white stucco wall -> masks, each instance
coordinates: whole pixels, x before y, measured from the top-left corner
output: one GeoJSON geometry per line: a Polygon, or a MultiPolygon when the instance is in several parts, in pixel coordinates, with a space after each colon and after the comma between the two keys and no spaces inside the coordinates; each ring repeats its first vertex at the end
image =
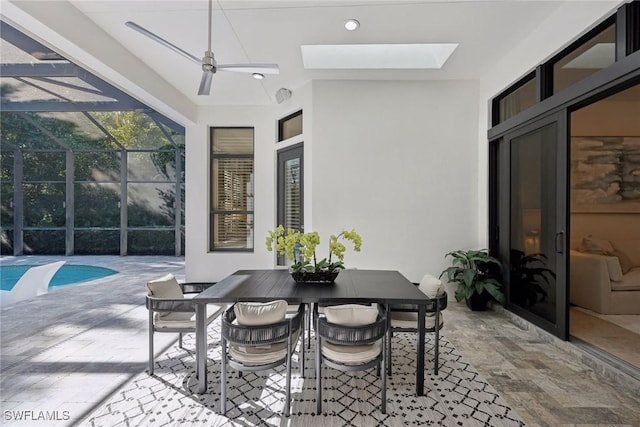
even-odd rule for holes
{"type": "Polygon", "coordinates": [[[451,249],[477,247],[476,194],[477,159],[477,82],[315,82],[297,91],[291,100],[274,107],[231,107],[202,109],[196,126],[187,128],[187,220],[186,275],[188,281],[217,280],[240,268],[268,268],[274,265],[274,256],[263,245],[265,233],[275,225],[275,149],[305,140],[305,230],[319,230],[323,243],[320,250],[325,251],[329,234],[340,232],[344,228],[355,228],[364,237],[363,251],[358,254],[349,251],[346,260],[349,267],[398,269],[412,280],[418,280],[426,273],[439,274],[445,265],[444,254],[451,249]],[[253,253],[208,253],[208,169],[207,126],[255,126],[255,249],[253,253]],[[301,107],[304,111],[304,136],[275,145],[277,120],[301,107]]]}
{"type": "MultiPolygon", "coordinates": [[[[266,249],[264,242],[268,230],[273,229],[276,219],[276,150],[304,140],[306,148],[307,140],[304,136],[311,132],[312,126],[310,122],[310,86],[295,90],[293,97],[279,105],[261,107],[249,106],[201,108],[195,125],[186,128],[186,185],[188,189],[186,193],[186,224],[185,273],[187,281],[218,281],[239,269],[273,268],[275,259],[274,254],[266,249]],[[210,166],[208,129],[215,126],[230,127],[254,127],[254,210],[254,252],[209,252],[209,214],[210,208],[209,175],[210,166]],[[277,144],[277,120],[302,108],[304,112],[304,135],[282,143],[277,144]]],[[[311,178],[306,177],[305,188],[309,195],[305,203],[306,212],[310,212],[310,192],[311,178]]]]}
{"type": "Polygon", "coordinates": [[[389,269],[399,270],[411,280],[417,281],[426,273],[438,275],[445,266],[444,254],[452,249],[477,247],[477,149],[478,91],[477,82],[452,81],[448,82],[316,81],[313,85],[313,225],[323,238],[347,228],[355,228],[363,237],[362,253],[346,252],[347,267],[389,269]]]}

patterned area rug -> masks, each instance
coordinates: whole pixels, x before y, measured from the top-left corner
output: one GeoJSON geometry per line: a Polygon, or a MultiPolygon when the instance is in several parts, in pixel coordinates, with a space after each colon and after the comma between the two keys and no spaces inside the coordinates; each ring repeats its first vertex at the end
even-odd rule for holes
{"type": "Polygon", "coordinates": [[[380,381],[373,368],[369,371],[344,373],[323,366],[323,415],[316,415],[314,349],[305,352],[305,379],[300,376],[297,352],[292,367],[291,414],[289,418],[283,416],[285,373],[284,365],[277,369],[255,373],[244,373],[241,378],[236,370],[230,369],[226,417],[219,415],[220,403],[220,359],[219,332],[213,327],[209,327],[209,344],[208,391],[203,395],[196,394],[197,382],[195,375],[194,338],[192,334],[185,337],[184,349],[177,348],[177,343],[156,359],[155,375],[142,373],[112,395],[110,399],[87,418],[81,425],[98,426],[164,426],[187,425],[220,426],[224,425],[305,426],[388,426],[417,425],[468,426],[524,426],[522,419],[504,401],[495,390],[465,361],[445,337],[441,335],[440,348],[440,370],[437,376],[433,375],[433,336],[427,335],[426,347],[429,355],[426,359],[425,396],[415,396],[416,334],[396,333],[393,338],[393,372],[387,383],[387,414],[380,413],[380,381]]]}

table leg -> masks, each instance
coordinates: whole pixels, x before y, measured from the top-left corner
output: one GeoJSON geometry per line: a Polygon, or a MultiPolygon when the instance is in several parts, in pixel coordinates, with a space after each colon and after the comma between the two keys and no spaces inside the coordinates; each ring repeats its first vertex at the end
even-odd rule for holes
{"type": "Polygon", "coordinates": [[[207,345],[206,329],[206,304],[195,304],[196,316],[196,371],[199,382],[198,393],[203,394],[207,389],[207,359],[206,355],[207,353],[206,349],[207,345]]]}
{"type": "Polygon", "coordinates": [[[416,388],[416,394],[420,396],[424,395],[424,377],[425,355],[425,326],[426,306],[421,304],[418,307],[418,338],[417,355],[416,388]]]}

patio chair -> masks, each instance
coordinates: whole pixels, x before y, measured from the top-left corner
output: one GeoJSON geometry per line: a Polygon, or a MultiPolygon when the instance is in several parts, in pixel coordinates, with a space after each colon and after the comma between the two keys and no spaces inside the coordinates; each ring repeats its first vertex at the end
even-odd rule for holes
{"type": "Polygon", "coordinates": [[[381,412],[386,414],[386,375],[379,375],[385,364],[384,342],[387,334],[388,324],[387,313],[383,306],[379,305],[368,306],[355,304],[347,304],[324,307],[324,313],[318,316],[317,309],[314,314],[316,333],[316,392],[317,414],[322,414],[322,396],[321,371],[323,363],[332,368],[345,372],[366,370],[373,367],[377,367],[377,375],[381,377],[381,412]]]}
{"type": "MultiPolygon", "coordinates": [[[[447,294],[441,281],[432,275],[426,274],[419,284],[415,283],[421,291],[430,298],[426,306],[425,327],[425,333],[435,333],[434,356],[434,374],[437,375],[439,366],[439,332],[442,328],[444,324],[442,312],[447,306],[447,294]]],[[[391,305],[389,309],[389,320],[390,324],[389,333],[389,338],[387,342],[387,369],[388,375],[391,375],[392,361],[392,340],[394,332],[418,332],[418,306],[413,304],[399,304],[397,305],[391,305]]]]}
{"type": "MultiPolygon", "coordinates": [[[[195,313],[195,307],[190,298],[216,283],[178,283],[172,273],[158,279],[147,282],[145,286],[147,291],[146,304],[149,314],[149,363],[148,367],[149,375],[154,375],[154,332],[179,333],[179,348],[183,348],[183,334],[196,332],[195,313]]],[[[207,317],[206,321],[208,325],[223,312],[226,306],[222,305],[208,304],[206,309],[207,317]]]]}
{"type": "Polygon", "coordinates": [[[31,267],[21,276],[10,291],[1,291],[0,296],[1,304],[5,306],[19,301],[28,299],[48,293],[49,284],[55,274],[65,263],[64,260],[43,265],[31,267]]]}
{"type": "MultiPolygon", "coordinates": [[[[222,318],[221,414],[226,414],[227,386],[227,371],[228,367],[235,369],[241,373],[246,371],[255,372],[274,368],[284,363],[286,364],[286,383],[285,387],[286,397],[284,411],[286,417],[290,416],[291,360],[297,344],[304,326],[305,304],[299,304],[297,312],[287,315],[287,302],[282,299],[265,303],[237,303],[227,309],[222,318]]],[[[300,375],[304,377],[304,338],[301,345],[300,366],[300,375]]]]}

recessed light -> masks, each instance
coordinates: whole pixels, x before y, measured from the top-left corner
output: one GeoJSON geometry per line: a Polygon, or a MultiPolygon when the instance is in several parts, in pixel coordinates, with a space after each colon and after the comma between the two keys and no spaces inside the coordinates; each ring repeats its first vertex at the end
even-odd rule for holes
{"type": "Polygon", "coordinates": [[[359,22],[359,21],[354,19],[350,19],[345,22],[345,29],[349,31],[354,31],[359,28],[360,23],[359,22]]]}
{"type": "Polygon", "coordinates": [[[265,78],[265,76],[263,74],[259,73],[254,73],[252,74],[255,79],[261,80],[265,78]]]}

